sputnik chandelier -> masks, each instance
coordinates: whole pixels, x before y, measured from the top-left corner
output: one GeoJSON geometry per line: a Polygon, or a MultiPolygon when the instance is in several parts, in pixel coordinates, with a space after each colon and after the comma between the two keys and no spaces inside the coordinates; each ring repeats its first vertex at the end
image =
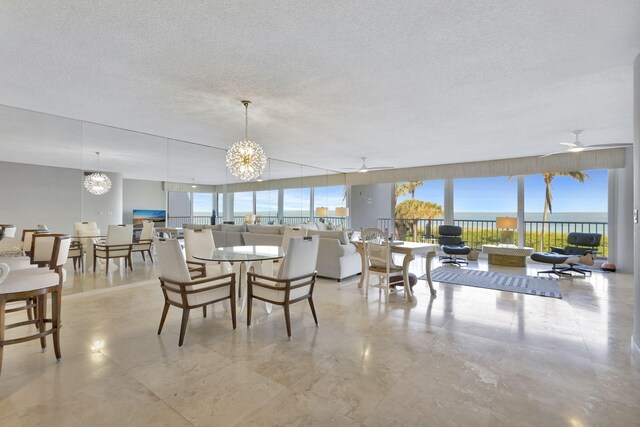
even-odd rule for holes
{"type": "Polygon", "coordinates": [[[262,148],[259,144],[248,139],[248,106],[251,102],[243,99],[242,103],[245,107],[245,136],[243,140],[235,142],[228,150],[226,156],[226,166],[233,175],[243,181],[247,181],[254,180],[260,177],[266,166],[266,157],[262,148]]]}
{"type": "MultiPolygon", "coordinates": [[[[106,193],[110,190],[112,185],[111,181],[108,176],[103,173],[99,172],[95,172],[85,176],[84,181],[84,188],[90,193],[96,195],[102,195],[106,193]]],[[[97,165],[99,170],[100,152],[94,152],[97,156],[97,165]]]]}

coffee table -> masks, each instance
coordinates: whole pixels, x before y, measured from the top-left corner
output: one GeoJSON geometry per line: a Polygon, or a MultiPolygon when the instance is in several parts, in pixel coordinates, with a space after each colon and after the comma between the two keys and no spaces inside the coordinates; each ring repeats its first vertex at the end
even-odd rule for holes
{"type": "Polygon", "coordinates": [[[515,245],[482,245],[482,251],[488,254],[488,260],[489,264],[494,265],[507,266],[522,267],[526,266],[526,258],[533,253],[533,248],[529,247],[519,247],[515,245]]]}

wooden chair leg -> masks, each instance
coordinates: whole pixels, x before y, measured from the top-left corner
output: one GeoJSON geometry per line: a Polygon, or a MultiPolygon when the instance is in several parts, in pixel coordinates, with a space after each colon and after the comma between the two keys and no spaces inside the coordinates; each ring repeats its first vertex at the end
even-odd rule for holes
{"type": "Polygon", "coordinates": [[[318,326],[318,322],[316,312],[313,301],[312,297],[309,297],[308,301],[311,309],[312,313],[316,326],[318,326]]]}
{"type": "Polygon", "coordinates": [[[5,310],[6,302],[4,299],[0,299],[0,375],[2,371],[3,350],[4,346],[5,323],[5,310]]]}
{"type": "MultiPolygon", "coordinates": [[[[34,318],[34,308],[32,307],[28,307],[27,310],[27,316],[29,321],[32,321],[34,318]]],[[[25,301],[25,302],[27,305],[31,305],[32,304],[32,300],[31,298],[27,298],[25,301]]]]}
{"type": "MultiPolygon", "coordinates": [[[[252,313],[253,299],[251,291],[248,291],[247,304],[247,327],[251,326],[252,313]]],[[[232,298],[231,304],[232,314],[233,316],[235,309],[234,310],[235,305],[235,298],[232,298]]]]}
{"type": "Polygon", "coordinates": [[[202,307],[203,313],[203,317],[206,318],[207,316],[207,312],[206,305],[202,307]]]}
{"type": "Polygon", "coordinates": [[[140,251],[141,254],[144,262],[146,262],[144,251],[140,251]]]}
{"type": "Polygon", "coordinates": [[[290,341],[291,339],[291,329],[290,314],[289,305],[288,303],[284,305],[284,307],[285,319],[288,337],[290,341]]]}
{"type": "Polygon", "coordinates": [[[131,254],[126,258],[128,259],[129,267],[130,271],[133,271],[132,262],[131,254]]]}
{"type": "Polygon", "coordinates": [[[233,329],[236,329],[236,300],[235,291],[235,287],[234,285],[231,289],[230,307],[232,319],[232,323],[233,329]]]}
{"type": "Polygon", "coordinates": [[[77,260],[75,257],[73,258],[72,259],[74,271],[77,271],[76,264],[77,260]]]}
{"type": "Polygon", "coordinates": [[[57,360],[61,359],[60,337],[61,319],[61,288],[52,293],[52,324],[55,329],[53,336],[54,349],[55,355],[57,360]]]}
{"type": "MultiPolygon", "coordinates": [[[[40,333],[44,333],[46,328],[45,320],[46,316],[47,294],[38,296],[37,310],[38,314],[38,321],[39,329],[40,333]]],[[[40,339],[41,347],[43,350],[46,349],[46,337],[42,336],[40,339]]]]}
{"type": "Polygon", "coordinates": [[[93,270],[94,274],[96,270],[97,259],[96,254],[94,249],[93,262],[93,270]]]}
{"type": "MultiPolygon", "coordinates": [[[[108,274],[109,269],[110,259],[108,256],[106,259],[106,274],[108,274]]],[[[95,270],[95,263],[94,265],[94,272],[95,270]]]]}
{"type": "Polygon", "coordinates": [[[150,259],[151,261],[152,264],[154,262],[152,256],[150,249],[148,252],[147,250],[150,259]]]}
{"type": "Polygon", "coordinates": [[[179,341],[179,346],[182,346],[184,341],[190,310],[189,308],[183,308],[182,320],[181,325],[179,341]]]}
{"type": "Polygon", "coordinates": [[[157,334],[160,335],[163,328],[170,305],[169,303],[165,301],[165,302],[161,319],[157,334]]]}

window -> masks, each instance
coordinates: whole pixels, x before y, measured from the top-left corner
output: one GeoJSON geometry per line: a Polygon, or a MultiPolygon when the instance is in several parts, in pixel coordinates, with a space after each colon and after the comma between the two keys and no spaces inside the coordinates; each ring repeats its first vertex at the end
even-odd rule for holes
{"type": "Polygon", "coordinates": [[[263,224],[276,224],[278,221],[277,217],[278,209],[278,190],[267,190],[263,191],[256,191],[256,214],[258,223],[263,224]]]}
{"type": "MultiPolygon", "coordinates": [[[[420,241],[434,237],[437,233],[437,226],[442,223],[444,199],[444,181],[439,179],[434,181],[423,181],[401,182],[395,184],[395,236],[403,240],[420,241]]],[[[383,224],[385,228],[390,228],[388,224],[383,224]]]]}
{"type": "MultiPolygon", "coordinates": [[[[500,235],[495,225],[496,217],[517,217],[517,177],[495,177],[459,179],[454,180],[454,224],[463,227],[463,238],[471,247],[481,248],[483,244],[496,244],[500,242],[500,235]]],[[[512,237],[516,242],[517,234],[513,233],[512,237]]]]}
{"type": "Polygon", "coordinates": [[[213,193],[193,193],[193,217],[200,216],[207,217],[207,218],[211,217],[213,209],[214,195],[213,193]]]}
{"type": "Polygon", "coordinates": [[[346,201],[345,186],[329,186],[327,187],[314,187],[314,210],[319,207],[324,207],[328,208],[328,217],[336,217],[335,207],[346,207],[346,201]]]}
{"type": "Polygon", "coordinates": [[[600,256],[606,256],[607,247],[608,219],[608,170],[589,170],[575,173],[551,173],[525,176],[525,245],[532,247],[536,250],[548,250],[550,246],[565,246],[567,234],[572,231],[602,234],[600,256]],[[545,202],[545,195],[548,186],[551,196],[551,210],[545,202]]]}
{"type": "Polygon", "coordinates": [[[244,221],[244,215],[248,213],[253,213],[253,197],[254,193],[252,192],[238,192],[234,193],[234,202],[233,213],[234,217],[242,217],[242,221],[244,221]]]}
{"type": "Polygon", "coordinates": [[[310,216],[309,207],[310,209],[310,188],[298,188],[294,189],[285,189],[283,192],[283,219],[286,224],[297,224],[305,222],[309,220],[310,216]]]}

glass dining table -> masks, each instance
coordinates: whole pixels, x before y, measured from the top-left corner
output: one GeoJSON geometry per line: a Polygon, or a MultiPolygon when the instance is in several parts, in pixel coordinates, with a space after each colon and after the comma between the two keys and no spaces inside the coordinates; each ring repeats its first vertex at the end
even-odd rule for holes
{"type": "Polygon", "coordinates": [[[94,244],[99,243],[107,237],[106,235],[99,235],[82,234],[78,235],[72,235],[71,237],[74,241],[78,241],[81,243],[82,247],[86,254],[86,258],[83,265],[84,272],[91,271],[93,264],[94,244]]]}
{"type": "MultiPolygon", "coordinates": [[[[236,306],[238,315],[242,313],[246,307],[247,297],[247,272],[252,272],[258,274],[269,276],[273,276],[273,261],[284,258],[284,252],[281,246],[233,246],[231,247],[225,247],[215,248],[209,256],[194,256],[195,259],[206,262],[229,262],[232,266],[233,270],[236,274],[236,306]]],[[[264,307],[268,314],[271,312],[271,304],[264,303],[264,307]]]]}

